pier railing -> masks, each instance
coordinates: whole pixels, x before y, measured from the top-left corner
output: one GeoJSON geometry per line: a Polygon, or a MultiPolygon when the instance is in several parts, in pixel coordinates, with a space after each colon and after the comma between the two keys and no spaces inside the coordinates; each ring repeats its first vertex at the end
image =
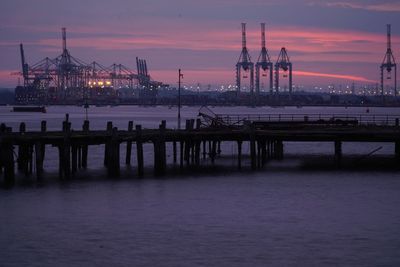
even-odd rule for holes
{"type": "Polygon", "coordinates": [[[354,122],[359,125],[368,125],[391,126],[398,126],[399,124],[400,114],[396,115],[350,114],[216,114],[216,120],[222,121],[226,124],[239,126],[251,122],[306,122],[332,123],[343,122],[354,122]]]}

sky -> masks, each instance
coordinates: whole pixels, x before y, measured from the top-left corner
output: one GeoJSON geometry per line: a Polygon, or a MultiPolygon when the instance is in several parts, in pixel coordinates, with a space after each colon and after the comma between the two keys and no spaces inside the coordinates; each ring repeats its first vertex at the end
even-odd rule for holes
{"type": "Polygon", "coordinates": [[[95,61],[107,66],[117,62],[136,69],[135,57],[145,58],[152,78],[173,85],[177,83],[177,69],[182,68],[185,84],[215,85],[235,83],[235,66],[241,51],[241,23],[245,22],[247,26],[247,45],[253,62],[257,61],[260,51],[260,22],[266,22],[267,47],[272,60],[276,61],[281,47],[286,47],[294,70],[294,85],[315,86],[325,86],[331,84],[375,84],[379,79],[379,67],[386,51],[386,24],[392,24],[392,47],[396,59],[400,54],[400,1],[344,0],[204,0],[199,1],[183,0],[79,0],[60,1],[56,0],[0,0],[0,87],[15,87],[19,75],[10,75],[20,70],[19,43],[24,43],[26,62],[33,64],[46,57],[55,57],[61,54],[61,27],[67,27],[67,47],[73,56],[87,62],[95,61]]]}

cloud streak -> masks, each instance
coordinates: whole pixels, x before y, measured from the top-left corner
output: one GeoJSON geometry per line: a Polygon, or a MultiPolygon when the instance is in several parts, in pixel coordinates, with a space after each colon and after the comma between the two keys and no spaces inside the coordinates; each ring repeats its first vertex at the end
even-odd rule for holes
{"type": "Polygon", "coordinates": [[[382,12],[400,12],[400,3],[398,2],[389,2],[371,3],[373,4],[364,3],[367,1],[358,2],[360,1],[336,1],[332,2],[312,2],[309,4],[314,5],[320,5],[328,7],[342,8],[359,9],[371,11],[382,12]]]}

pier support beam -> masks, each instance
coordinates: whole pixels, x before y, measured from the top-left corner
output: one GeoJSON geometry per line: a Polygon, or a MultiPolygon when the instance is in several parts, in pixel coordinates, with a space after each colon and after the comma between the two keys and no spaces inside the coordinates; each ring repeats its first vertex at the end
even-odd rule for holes
{"type": "MultiPolygon", "coordinates": [[[[15,175],[14,156],[13,145],[11,141],[3,141],[0,145],[1,151],[2,151],[1,155],[2,159],[2,163],[4,167],[4,182],[6,187],[10,187],[14,185],[15,183],[15,175]]],[[[8,130],[11,131],[11,128],[8,130]]]]}
{"type": "MultiPolygon", "coordinates": [[[[104,166],[108,166],[110,154],[110,142],[106,142],[105,144],[104,157],[104,166]]],[[[111,121],[110,121],[108,122],[107,123],[107,129],[106,127],[107,134],[111,136],[112,134],[113,125],[111,121]]]]}
{"type": "Polygon", "coordinates": [[[63,129],[64,137],[63,142],[59,147],[59,165],[60,171],[59,169],[60,178],[65,178],[63,177],[69,178],[71,173],[71,151],[70,136],[71,124],[68,120],[68,115],[67,113],[66,118],[66,119],[63,123],[63,129]]]}
{"type": "Polygon", "coordinates": [[[73,144],[71,147],[71,169],[72,175],[75,175],[77,171],[78,167],[78,158],[77,156],[78,152],[78,148],[76,144],[73,144]]]}
{"type": "Polygon", "coordinates": [[[108,175],[111,177],[118,177],[120,174],[120,144],[118,138],[118,130],[115,126],[112,130],[112,134],[111,138],[108,143],[108,149],[109,153],[107,161],[108,175]]]}
{"type": "Polygon", "coordinates": [[[238,149],[238,169],[240,170],[242,166],[242,141],[240,140],[241,141],[237,141],[238,149]]]}
{"type": "Polygon", "coordinates": [[[251,165],[251,169],[254,170],[257,168],[256,147],[256,141],[254,125],[251,125],[250,134],[250,151],[251,165]]]}
{"type": "Polygon", "coordinates": [[[155,140],[153,141],[154,147],[154,172],[156,176],[160,176],[165,174],[166,168],[166,149],[165,138],[166,122],[167,121],[163,120],[159,127],[159,133],[160,131],[159,137],[155,140]]]}
{"type": "Polygon", "coordinates": [[[138,176],[141,177],[143,176],[144,170],[143,150],[143,144],[141,139],[142,133],[142,129],[141,125],[136,125],[136,140],[137,156],[137,160],[138,176]]]}
{"type": "Polygon", "coordinates": [[[43,154],[44,156],[43,150],[42,150],[44,146],[40,142],[36,142],[35,144],[35,148],[36,170],[36,176],[37,180],[40,180],[42,178],[43,170],[43,159],[44,161],[43,154]]]}
{"type": "Polygon", "coordinates": [[[177,142],[175,141],[173,141],[173,163],[176,164],[177,162],[177,142]]]}
{"type": "MultiPolygon", "coordinates": [[[[82,168],[87,168],[88,149],[88,145],[84,144],[83,143],[81,150],[82,148],[82,168]]],[[[87,120],[85,120],[83,125],[82,127],[83,131],[87,136],[89,133],[89,121],[87,120]]]]}
{"type": "MultiPolygon", "coordinates": [[[[132,141],[130,140],[127,141],[126,150],[126,159],[125,161],[126,165],[130,165],[131,163],[131,157],[132,145],[132,141]]],[[[131,134],[132,134],[133,128],[133,121],[129,121],[128,124],[128,133],[131,134]]]]}
{"type": "Polygon", "coordinates": [[[396,159],[400,160],[400,141],[396,141],[398,142],[395,142],[395,155],[396,159]]]}
{"type": "Polygon", "coordinates": [[[337,140],[334,142],[335,154],[335,164],[338,166],[340,166],[342,157],[342,142],[337,140]]]}

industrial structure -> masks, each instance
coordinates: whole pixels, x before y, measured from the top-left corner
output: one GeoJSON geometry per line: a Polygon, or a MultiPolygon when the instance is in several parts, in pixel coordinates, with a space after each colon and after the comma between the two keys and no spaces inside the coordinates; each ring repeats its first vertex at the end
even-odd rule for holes
{"type": "Polygon", "coordinates": [[[394,96],[397,96],[397,67],[394,56],[392,52],[391,45],[391,26],[389,23],[387,26],[387,50],[382,63],[380,67],[381,91],[382,96],[384,96],[384,73],[386,72],[387,76],[386,77],[387,81],[392,79],[392,70],[394,70],[394,96]]]}
{"type": "MultiPolygon", "coordinates": [[[[265,28],[265,23],[261,23],[261,51],[258,59],[255,65],[256,95],[260,96],[260,88],[261,78],[269,76],[269,82],[270,94],[274,94],[274,88],[277,95],[279,92],[280,70],[283,70],[283,78],[289,77],[289,97],[292,93],[292,64],[290,60],[285,47],[282,48],[275,64],[273,64],[266,47],[265,28]],[[275,74],[275,80],[273,79],[275,74]]],[[[254,65],[251,60],[246,44],[246,24],[242,22],[242,50],[238,61],[236,65],[236,86],[238,95],[240,94],[241,88],[241,82],[242,78],[250,78],[250,92],[251,96],[254,96],[254,65]],[[242,70],[244,71],[244,76],[240,75],[242,70]]]]}
{"type": "Polygon", "coordinates": [[[254,92],[254,64],[251,60],[248,50],[246,46],[246,23],[242,23],[242,50],[238,61],[236,65],[236,86],[238,94],[240,93],[241,87],[241,82],[242,78],[246,78],[250,77],[250,91],[252,95],[254,92]],[[242,69],[245,75],[241,76],[242,69]]]}
{"type": "Polygon", "coordinates": [[[275,64],[275,87],[276,93],[279,93],[280,71],[281,68],[284,71],[283,76],[284,78],[289,77],[289,95],[293,94],[292,93],[292,63],[291,63],[285,47],[282,47],[280,52],[276,63],[275,64]]]}
{"type": "Polygon", "coordinates": [[[256,65],[256,69],[255,73],[256,77],[256,94],[259,95],[260,93],[260,83],[261,77],[267,77],[267,71],[269,71],[269,85],[270,93],[272,93],[273,87],[273,63],[272,63],[267,49],[266,48],[265,27],[265,23],[261,23],[261,51],[258,59],[256,65]],[[262,75],[261,71],[263,71],[262,75]]]}
{"type": "Polygon", "coordinates": [[[160,82],[153,81],[148,73],[146,60],[136,58],[137,68],[137,73],[122,64],[113,64],[108,67],[103,66],[95,61],[89,64],[72,56],[67,48],[66,28],[62,28],[62,54],[52,59],[47,57],[35,64],[29,66],[26,62],[23,44],[20,44],[20,48],[22,72],[17,74],[23,76],[23,85],[16,86],[15,95],[15,99],[17,104],[75,104],[84,102],[88,103],[116,103],[118,100],[118,89],[125,88],[137,89],[139,93],[138,97],[147,98],[155,98],[157,89],[164,85],[160,82]]]}

